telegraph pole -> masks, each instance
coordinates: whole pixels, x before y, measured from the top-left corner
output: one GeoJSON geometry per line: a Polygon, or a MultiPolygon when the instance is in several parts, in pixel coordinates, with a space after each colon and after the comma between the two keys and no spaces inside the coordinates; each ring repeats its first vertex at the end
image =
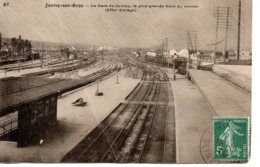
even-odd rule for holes
{"type": "Polygon", "coordinates": [[[96,92],[99,92],[99,78],[97,81],[97,88],[96,92]]]}
{"type": "Polygon", "coordinates": [[[119,70],[117,70],[117,74],[116,77],[117,75],[117,80],[116,84],[119,84],[119,80],[118,75],[119,70]]]}
{"type": "Polygon", "coordinates": [[[237,49],[237,60],[241,59],[240,58],[240,35],[241,21],[241,0],[239,0],[238,16],[238,34],[237,49]]]}
{"type": "Polygon", "coordinates": [[[161,67],[163,67],[163,63],[164,53],[164,48],[165,50],[164,46],[165,44],[164,43],[164,39],[162,39],[163,41],[162,40],[161,50],[162,54],[161,59],[161,67]]]}
{"type": "Polygon", "coordinates": [[[103,47],[102,49],[102,64],[103,62],[103,58],[104,54],[103,47]]]}
{"type": "Polygon", "coordinates": [[[95,44],[92,49],[93,49],[93,55],[94,57],[96,53],[95,52],[95,44]]]}
{"type": "Polygon", "coordinates": [[[188,48],[189,52],[188,61],[188,68],[192,67],[191,66],[191,62],[190,53],[190,49],[191,47],[191,52],[193,52],[193,46],[191,38],[190,32],[188,32],[188,48]]]}
{"type": "Polygon", "coordinates": [[[165,41],[165,52],[167,59],[168,65],[168,69],[170,65],[168,64],[170,64],[169,61],[168,46],[168,38],[166,36],[165,41]]]}
{"type": "MultiPolygon", "coordinates": [[[[218,28],[219,22],[219,7],[217,7],[215,13],[216,11],[215,15],[216,19],[216,30],[215,43],[219,42],[218,41],[218,32],[219,26],[218,28]]],[[[217,45],[216,43],[214,50],[214,65],[216,62],[216,55],[217,49],[217,45]]]]}
{"type": "Polygon", "coordinates": [[[70,52],[68,48],[66,49],[67,53],[66,52],[67,60],[67,70],[68,72],[69,64],[69,58],[70,52]]]}
{"type": "MultiPolygon", "coordinates": [[[[226,55],[227,53],[227,46],[228,38],[228,34],[229,26],[228,28],[229,23],[230,11],[230,7],[228,7],[227,9],[226,24],[226,28],[225,26],[226,31],[225,40],[225,50],[224,48],[225,52],[225,56],[228,56],[226,55]]],[[[224,57],[227,58],[229,57],[224,57]]]]}
{"type": "Polygon", "coordinates": [[[65,67],[66,63],[65,65],[66,61],[65,63],[64,52],[62,45],[60,48],[61,50],[61,58],[63,70],[64,73],[65,71],[65,67]]]}
{"type": "Polygon", "coordinates": [[[18,72],[20,72],[20,59],[18,57],[18,72]]]}
{"type": "Polygon", "coordinates": [[[0,51],[2,47],[2,35],[0,31],[0,51]]]}
{"type": "MultiPolygon", "coordinates": [[[[190,52],[190,49],[193,54],[195,53],[195,56],[197,56],[197,31],[189,31],[187,32],[188,38],[188,49],[190,52]]],[[[191,59],[190,54],[189,52],[189,59],[188,57],[189,61],[188,59],[189,64],[188,68],[191,68],[191,61],[192,63],[191,59]]]]}
{"type": "MultiPolygon", "coordinates": [[[[42,52],[41,57],[41,68],[43,68],[43,41],[42,43],[42,47],[41,54],[42,52]]],[[[33,57],[34,57],[34,56],[33,55],[33,57]]]]}
{"type": "MultiPolygon", "coordinates": [[[[93,57],[95,57],[96,53],[95,45],[93,46],[93,57]]],[[[95,67],[95,62],[93,63],[93,67],[95,67]]],[[[94,59],[95,59],[95,58],[94,59]]]]}
{"type": "Polygon", "coordinates": [[[174,57],[172,62],[173,66],[173,80],[176,80],[175,67],[175,59],[174,57]]]}
{"type": "Polygon", "coordinates": [[[216,20],[216,37],[215,42],[214,59],[214,63],[216,62],[216,58],[217,46],[220,42],[218,42],[218,33],[220,28],[226,29],[225,30],[225,38],[224,55],[224,59],[226,63],[227,53],[228,35],[228,31],[231,27],[232,26],[231,23],[232,11],[230,7],[219,7],[219,6],[214,9],[214,16],[216,20]]]}

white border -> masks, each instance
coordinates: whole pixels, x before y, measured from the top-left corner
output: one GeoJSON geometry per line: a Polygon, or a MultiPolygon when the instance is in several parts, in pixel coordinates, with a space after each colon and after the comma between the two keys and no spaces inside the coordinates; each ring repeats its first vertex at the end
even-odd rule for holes
{"type": "MultiPolygon", "coordinates": [[[[260,144],[260,133],[258,133],[258,131],[260,127],[260,96],[260,0],[252,0],[253,2],[253,36],[252,34],[253,42],[253,71],[252,79],[253,77],[252,102],[252,118],[251,122],[252,128],[251,127],[252,132],[251,141],[251,157],[248,164],[236,164],[236,166],[242,166],[240,167],[251,166],[249,167],[254,166],[258,167],[260,163],[260,157],[259,159],[260,150],[259,152],[260,144]]],[[[17,166],[24,167],[32,167],[36,165],[36,166],[45,167],[62,166],[73,167],[77,166],[78,167],[94,167],[92,166],[99,167],[104,167],[102,166],[110,167],[121,166],[122,164],[105,164],[107,165],[101,164],[76,164],[78,165],[72,164],[31,164],[25,163],[23,164],[17,164],[5,165],[1,164],[2,166],[17,167],[17,166]]],[[[148,164],[141,164],[142,167],[152,166],[154,167],[158,167],[163,166],[160,164],[152,164],[154,165],[148,164]]],[[[134,164],[123,164],[125,166],[130,167],[128,166],[134,167],[138,166],[140,167],[140,165],[134,164]]],[[[221,167],[226,166],[232,167],[235,164],[221,164],[221,167]]],[[[205,167],[210,166],[216,166],[220,167],[220,165],[212,164],[214,165],[206,164],[205,167]]],[[[186,165],[179,164],[177,165],[170,165],[173,166],[188,166],[186,165]]],[[[194,164],[191,166],[196,166],[200,167],[202,165],[200,164],[194,164]]],[[[170,166],[169,163],[168,165],[164,165],[166,166],[170,166]]]]}

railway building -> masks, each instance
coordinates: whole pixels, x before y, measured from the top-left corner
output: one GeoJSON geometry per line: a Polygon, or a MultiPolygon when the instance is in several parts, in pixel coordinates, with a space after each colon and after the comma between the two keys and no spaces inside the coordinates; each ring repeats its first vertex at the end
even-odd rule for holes
{"type": "MultiPolygon", "coordinates": [[[[50,80],[38,77],[26,77],[22,78],[13,78],[0,81],[1,86],[0,109],[0,118],[2,118],[0,124],[1,131],[0,132],[0,138],[3,140],[8,140],[17,141],[17,146],[22,147],[27,146],[35,142],[40,140],[41,135],[57,121],[57,103],[58,93],[53,87],[51,90],[53,80],[50,80]]],[[[57,81],[59,79],[54,79],[57,81]]]]}

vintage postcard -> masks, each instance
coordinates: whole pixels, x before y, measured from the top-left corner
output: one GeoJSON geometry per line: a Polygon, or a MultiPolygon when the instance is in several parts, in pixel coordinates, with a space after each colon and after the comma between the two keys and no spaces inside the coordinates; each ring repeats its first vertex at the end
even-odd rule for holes
{"type": "Polygon", "coordinates": [[[251,155],[251,108],[252,54],[252,0],[104,0],[0,0],[0,163],[19,163],[23,162],[36,163],[183,163],[248,163],[251,155]]]}

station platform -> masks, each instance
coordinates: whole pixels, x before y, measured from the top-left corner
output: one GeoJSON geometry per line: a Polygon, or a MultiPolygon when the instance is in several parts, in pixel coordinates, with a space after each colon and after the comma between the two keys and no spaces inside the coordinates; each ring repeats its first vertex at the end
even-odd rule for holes
{"type": "Polygon", "coordinates": [[[171,81],[173,91],[174,95],[175,107],[176,132],[176,157],[177,163],[205,163],[201,154],[200,144],[204,131],[210,126],[213,115],[208,106],[207,102],[196,85],[192,83],[188,80],[182,76],[177,76],[176,81],[171,81]]]}
{"type": "Polygon", "coordinates": [[[66,95],[61,97],[58,101],[57,116],[58,124],[41,136],[43,143],[41,144],[37,143],[28,147],[18,148],[16,146],[16,142],[4,141],[0,141],[0,146],[1,150],[7,150],[0,152],[0,162],[46,162],[50,163],[54,162],[58,162],[72,149],[106,117],[118,104],[118,102],[123,101],[125,98],[132,90],[139,83],[140,79],[134,79],[128,76],[126,70],[121,70],[118,74],[119,84],[116,84],[117,78],[115,74],[99,82],[99,90],[103,92],[104,96],[95,96],[97,85],[94,83],[84,87],[76,91],[71,92],[71,94],[67,93],[66,95]],[[87,101],[87,105],[83,107],[79,106],[77,107],[70,104],[78,98],[82,98],[87,101]]]}
{"type": "Polygon", "coordinates": [[[233,83],[250,92],[251,92],[252,88],[251,89],[252,85],[252,66],[246,65],[219,65],[215,64],[212,69],[214,73],[227,80],[232,82],[233,83]]]}
{"type": "Polygon", "coordinates": [[[214,113],[219,116],[250,116],[251,114],[251,93],[243,89],[213,73],[214,72],[198,70],[190,69],[189,70],[189,74],[196,85],[197,85],[201,92],[207,100],[209,104],[209,105],[214,113]]]}
{"type": "Polygon", "coordinates": [[[174,96],[175,115],[176,125],[176,157],[177,163],[220,163],[212,158],[213,149],[212,145],[213,141],[212,121],[214,116],[245,116],[250,117],[251,113],[251,93],[245,90],[229,81],[210,71],[194,70],[189,70],[192,80],[188,80],[187,76],[176,74],[176,80],[173,79],[173,70],[165,68],[163,70],[167,73],[170,79],[174,96]]]}

